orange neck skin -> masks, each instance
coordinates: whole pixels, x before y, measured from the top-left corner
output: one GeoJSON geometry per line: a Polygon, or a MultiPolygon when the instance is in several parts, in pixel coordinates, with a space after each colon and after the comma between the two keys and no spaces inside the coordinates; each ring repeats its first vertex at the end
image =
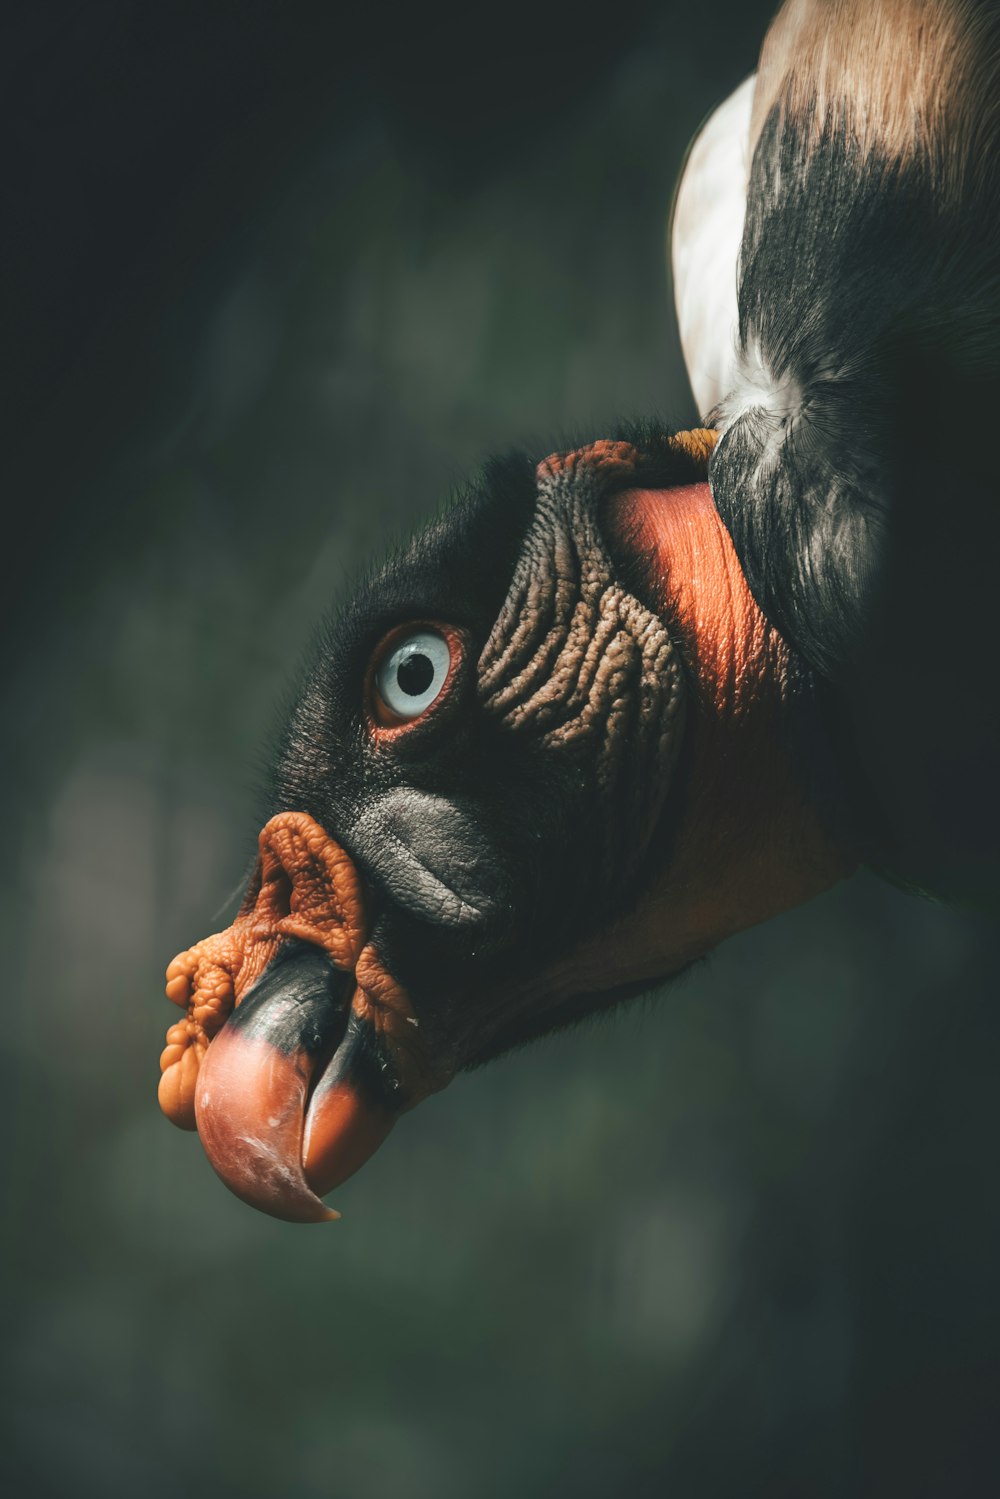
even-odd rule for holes
{"type": "Polygon", "coordinates": [[[673,834],[667,867],[633,912],[558,964],[549,976],[556,994],[568,996],[665,977],[708,952],[723,939],[809,899],[851,872],[857,861],[826,832],[795,777],[783,722],[794,693],[790,648],[762,614],[751,596],[730,538],[713,503],[707,482],[664,491],[630,490],[612,499],[607,517],[610,530],[658,561],[663,592],[659,605],[672,621],[690,666],[683,781],[668,794],[683,797],[683,812],[673,834]]]}

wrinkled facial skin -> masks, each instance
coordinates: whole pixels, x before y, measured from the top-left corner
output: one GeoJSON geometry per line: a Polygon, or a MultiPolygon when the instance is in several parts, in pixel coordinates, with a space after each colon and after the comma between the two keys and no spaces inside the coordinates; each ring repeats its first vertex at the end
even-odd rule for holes
{"type": "MultiPolygon", "coordinates": [[[[601,503],[608,493],[633,483],[642,461],[629,447],[597,444],[576,462],[512,463],[490,471],[483,487],[384,565],[322,639],[279,758],[275,806],[304,809],[349,851],[369,883],[380,952],[409,995],[437,1054],[451,1070],[481,1061],[547,1026],[543,1005],[519,1016],[515,993],[524,977],[620,912],[633,896],[660,820],[683,731],[683,680],[677,652],[666,625],[622,581],[600,529],[601,503]],[[412,620],[445,623],[459,634],[465,648],[450,691],[413,727],[382,732],[371,724],[365,703],[364,676],[381,639],[412,620]]],[[[693,460],[668,448],[657,456],[674,474],[691,472],[693,460]]]]}
{"type": "Polygon", "coordinates": [[[377,569],[317,639],[278,752],[260,858],[237,924],[180,956],[168,971],[168,995],[189,1013],[169,1034],[160,1102],[176,1123],[196,1123],[213,1165],[238,1195],[276,1215],[310,1220],[331,1216],[317,1197],[353,1171],[384,1137],[396,1116],[455,1073],[619,997],[613,993],[547,993],[545,970],[625,912],[659,872],[670,843],[671,786],[684,733],[686,685],[676,640],[635,553],[601,523],[609,497],[635,486],[665,489],[704,480],[708,445],[647,433],[641,444],[607,441],[535,464],[520,457],[492,464],[470,493],[377,569]],[[387,664],[420,633],[436,642],[444,686],[425,709],[408,719],[383,699],[387,664]]]}

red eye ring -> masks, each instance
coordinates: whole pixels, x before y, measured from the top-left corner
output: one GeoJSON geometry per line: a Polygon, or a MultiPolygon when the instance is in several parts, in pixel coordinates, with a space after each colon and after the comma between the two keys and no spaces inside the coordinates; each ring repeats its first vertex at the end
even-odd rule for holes
{"type": "MultiPolygon", "coordinates": [[[[365,675],[364,704],[369,732],[379,740],[393,739],[423,724],[450,696],[466,656],[466,643],[462,632],[449,624],[433,620],[415,620],[396,626],[383,637],[373,652],[365,675]],[[420,661],[421,678],[407,689],[416,711],[407,713],[397,711],[385,699],[384,692],[388,685],[383,674],[397,655],[400,668],[405,670],[410,661],[420,661]],[[412,640],[416,649],[407,661],[406,646],[412,640]],[[434,641],[446,648],[447,654],[435,648],[434,641]],[[431,673],[430,681],[423,685],[428,668],[431,673]],[[423,691],[413,691],[413,687],[424,687],[423,691]],[[380,691],[380,675],[383,679],[380,691]]],[[[394,692],[397,702],[404,700],[399,692],[394,692]]]]}

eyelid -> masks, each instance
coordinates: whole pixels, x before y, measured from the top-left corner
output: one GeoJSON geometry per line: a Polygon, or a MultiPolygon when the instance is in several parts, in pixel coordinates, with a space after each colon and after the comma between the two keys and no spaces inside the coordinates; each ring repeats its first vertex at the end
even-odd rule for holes
{"type": "Polygon", "coordinates": [[[370,737],[379,742],[395,740],[424,725],[452,697],[455,685],[468,657],[466,636],[463,631],[443,621],[419,617],[396,625],[381,638],[372,653],[366,669],[363,694],[366,725],[370,737]],[[449,647],[450,665],[439,694],[422,713],[412,718],[404,718],[392,712],[383,701],[376,688],[377,671],[389,654],[409,636],[421,631],[435,632],[443,637],[449,647]]]}

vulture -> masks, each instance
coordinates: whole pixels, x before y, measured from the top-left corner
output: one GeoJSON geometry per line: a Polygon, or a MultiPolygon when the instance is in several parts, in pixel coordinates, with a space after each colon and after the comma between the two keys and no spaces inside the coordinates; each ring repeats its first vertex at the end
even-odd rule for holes
{"type": "Polygon", "coordinates": [[[757,71],[706,122],[688,154],[672,211],[671,254],[682,345],[703,426],[680,434],[648,422],[605,431],[573,451],[495,458],[444,512],[374,570],[316,638],[278,747],[256,865],[234,924],[187,949],[168,966],[166,996],[182,1009],[161,1056],[160,1106],[176,1124],[197,1130],[216,1173],[246,1203],[293,1222],[337,1217],[321,1200],[377,1149],[399,1116],[462,1070],[672,979],[726,938],[822,892],[862,863],[923,896],[988,908],[996,900],[998,846],[997,582],[1000,503],[990,423],[1000,407],[1000,26],[997,5],[976,0],[787,0],[766,34],[757,71]]]}

